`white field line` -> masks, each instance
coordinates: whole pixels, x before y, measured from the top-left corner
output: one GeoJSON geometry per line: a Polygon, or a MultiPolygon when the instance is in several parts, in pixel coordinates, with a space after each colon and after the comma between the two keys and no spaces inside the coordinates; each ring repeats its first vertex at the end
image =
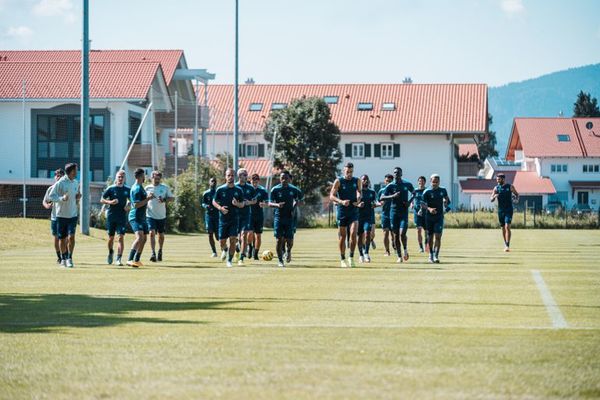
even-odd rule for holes
{"type": "Polygon", "coordinates": [[[552,323],[553,329],[560,329],[569,328],[567,323],[544,280],[541,274],[538,270],[532,270],[532,275],[535,282],[541,295],[542,299],[552,323]]]}

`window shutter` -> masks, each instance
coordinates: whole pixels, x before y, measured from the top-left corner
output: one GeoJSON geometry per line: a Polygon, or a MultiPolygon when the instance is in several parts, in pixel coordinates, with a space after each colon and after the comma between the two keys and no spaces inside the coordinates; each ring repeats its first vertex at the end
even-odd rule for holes
{"type": "Polygon", "coordinates": [[[264,157],[265,155],[265,145],[263,144],[258,144],[258,157],[264,157]]]}
{"type": "Polygon", "coordinates": [[[240,142],[239,146],[239,150],[238,151],[240,157],[245,157],[245,144],[241,144],[240,142]]]}
{"type": "Polygon", "coordinates": [[[399,158],[400,156],[400,144],[393,144],[393,154],[394,158],[399,158]]]}
{"type": "Polygon", "coordinates": [[[374,157],[377,158],[381,158],[381,144],[374,144],[374,157]]]}
{"type": "Polygon", "coordinates": [[[345,143],[345,157],[348,158],[352,158],[352,145],[351,143],[347,143],[346,145],[345,143]]]}
{"type": "Polygon", "coordinates": [[[371,157],[371,145],[370,143],[366,143],[364,144],[365,148],[364,155],[365,153],[365,158],[370,157],[371,157]]]}

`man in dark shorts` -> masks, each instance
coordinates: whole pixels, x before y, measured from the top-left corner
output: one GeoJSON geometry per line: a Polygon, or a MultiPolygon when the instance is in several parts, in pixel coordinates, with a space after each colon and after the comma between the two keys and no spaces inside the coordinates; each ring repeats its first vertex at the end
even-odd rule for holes
{"type": "Polygon", "coordinates": [[[362,175],[361,180],[362,184],[361,201],[358,206],[359,211],[358,226],[358,235],[359,261],[369,263],[371,262],[369,251],[371,243],[371,232],[375,223],[373,210],[378,205],[377,198],[377,194],[374,190],[370,189],[370,181],[368,175],[362,175]]]}
{"type": "Polygon", "coordinates": [[[412,200],[413,206],[413,213],[414,221],[417,231],[417,237],[419,248],[420,253],[425,253],[424,244],[428,244],[427,232],[423,229],[425,226],[425,214],[421,206],[423,192],[425,191],[426,178],[423,176],[418,177],[418,187],[414,191],[412,200]],[[423,242],[423,232],[425,232],[425,237],[423,242]]]}
{"type": "Polygon", "coordinates": [[[253,174],[251,180],[255,193],[254,201],[256,200],[255,204],[251,205],[251,225],[252,229],[249,235],[249,252],[248,257],[252,257],[256,260],[259,260],[259,255],[261,244],[264,225],[264,216],[263,207],[268,206],[269,194],[264,187],[260,185],[260,178],[258,174],[253,174]]]}
{"type": "Polygon", "coordinates": [[[125,185],[125,170],[119,170],[115,175],[115,180],[114,184],[107,188],[101,196],[101,203],[109,207],[106,213],[106,227],[108,235],[108,248],[107,265],[113,264],[114,248],[113,250],[115,234],[118,234],[118,245],[116,261],[117,265],[122,266],[122,256],[124,249],[124,237],[126,232],[127,216],[129,209],[128,203],[130,196],[130,188],[125,185]]]}
{"type": "Polygon", "coordinates": [[[444,223],[444,213],[449,211],[450,200],[446,189],[439,186],[440,182],[440,176],[434,173],[430,178],[431,186],[423,192],[421,207],[426,213],[426,228],[429,241],[429,248],[430,252],[429,259],[429,263],[440,263],[439,254],[441,246],[441,238],[443,233],[444,223]]]}
{"type": "Polygon", "coordinates": [[[274,234],[277,241],[277,254],[279,267],[284,267],[284,253],[286,253],[288,264],[291,260],[291,250],[293,246],[294,232],[293,214],[296,204],[300,199],[303,196],[301,190],[296,187],[289,184],[289,173],[284,170],[280,175],[280,183],[272,189],[270,195],[269,206],[275,208],[274,213],[274,234]]]}
{"type": "Polygon", "coordinates": [[[149,228],[147,223],[146,212],[148,202],[154,197],[154,193],[147,193],[143,186],[145,178],[145,173],[143,169],[139,168],[134,171],[134,176],[136,180],[135,184],[131,187],[130,194],[130,200],[131,208],[129,212],[129,222],[136,238],[132,244],[128,260],[126,265],[137,268],[144,266],[140,260],[147,238],[149,232],[149,228]]]}
{"type": "Polygon", "coordinates": [[[213,206],[220,212],[219,217],[219,224],[218,228],[220,244],[222,252],[221,259],[226,260],[226,266],[230,267],[234,266],[232,262],[238,238],[238,210],[244,207],[244,195],[242,191],[234,182],[235,176],[235,172],[232,168],[228,168],[225,177],[227,182],[217,188],[215,194],[213,201],[213,206]],[[229,246],[226,244],[229,240],[229,246]]]}
{"type": "Polygon", "coordinates": [[[394,177],[394,181],[387,186],[381,198],[385,201],[391,200],[390,220],[391,222],[391,229],[394,234],[394,239],[396,250],[398,257],[397,262],[400,263],[409,259],[407,248],[408,211],[410,199],[414,191],[412,183],[402,180],[402,169],[396,166],[393,173],[394,177]],[[404,256],[402,256],[402,247],[404,251],[404,256]]]}
{"type": "Polygon", "coordinates": [[[212,252],[212,257],[217,257],[215,238],[218,234],[219,212],[212,204],[216,191],[217,179],[213,177],[209,181],[209,189],[203,193],[201,202],[205,212],[204,216],[205,224],[205,228],[208,234],[209,242],[212,252]]]}
{"type": "Polygon", "coordinates": [[[505,182],[506,176],[502,173],[498,173],[496,177],[497,182],[497,186],[493,189],[490,200],[493,202],[498,198],[498,219],[502,230],[502,234],[505,246],[504,251],[509,252],[510,251],[511,227],[513,212],[513,199],[518,203],[519,194],[513,185],[505,182]]]}
{"type": "Polygon", "coordinates": [[[60,242],[58,236],[58,223],[56,213],[56,204],[50,200],[49,195],[55,184],[65,175],[65,171],[61,168],[60,168],[55,171],[54,184],[49,187],[46,192],[42,202],[43,207],[47,209],[51,209],[51,214],[50,218],[51,222],[51,233],[54,239],[54,247],[56,252],[57,258],[57,264],[62,264],[62,259],[60,247],[60,242]]]}
{"type": "Polygon", "coordinates": [[[344,175],[336,178],[330,193],[330,201],[334,202],[337,206],[338,239],[341,261],[341,267],[354,267],[355,265],[353,257],[357,242],[358,214],[358,209],[357,207],[361,200],[362,184],[360,180],[353,176],[353,164],[349,162],[344,166],[344,175]],[[345,254],[347,234],[350,236],[350,249],[348,262],[346,262],[345,254]]]}
{"type": "MultiPolygon", "coordinates": [[[[385,252],[383,256],[390,256],[390,247],[389,249],[390,240],[391,226],[390,219],[391,201],[382,201],[381,197],[385,191],[385,188],[394,180],[393,175],[389,174],[385,174],[384,183],[383,187],[379,190],[378,195],[378,200],[382,206],[381,219],[381,227],[384,233],[384,240],[383,238],[385,252]]],[[[392,232],[392,245],[395,246],[393,235],[392,232]]]]}

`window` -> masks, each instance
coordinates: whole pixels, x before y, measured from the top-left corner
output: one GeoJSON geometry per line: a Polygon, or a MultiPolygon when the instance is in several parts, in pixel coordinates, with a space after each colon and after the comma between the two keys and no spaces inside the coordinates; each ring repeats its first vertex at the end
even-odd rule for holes
{"type": "Polygon", "coordinates": [[[381,158],[385,159],[389,159],[394,158],[393,149],[393,143],[382,143],[381,146],[381,158]]]}
{"type": "Polygon", "coordinates": [[[272,103],[271,108],[271,110],[279,110],[287,108],[287,104],[285,103],[272,103]]]}
{"type": "Polygon", "coordinates": [[[558,134],[557,136],[557,140],[560,142],[570,142],[570,135],[566,134],[558,134]]]}
{"type": "Polygon", "coordinates": [[[551,172],[562,173],[567,173],[568,171],[568,165],[564,164],[552,164],[551,167],[551,172]]]}
{"type": "Polygon", "coordinates": [[[596,165],[590,164],[586,165],[583,165],[583,173],[596,173],[600,172],[600,164],[594,164],[596,165]]]}
{"type": "Polygon", "coordinates": [[[250,144],[246,144],[246,157],[250,157],[255,158],[253,157],[258,157],[258,143],[248,143],[250,144]]]}
{"type": "Polygon", "coordinates": [[[249,111],[262,111],[263,105],[263,103],[251,103],[249,107],[249,111]]]}
{"type": "Polygon", "coordinates": [[[339,96],[324,96],[324,98],[323,98],[326,104],[337,104],[338,102],[339,96]]]}
{"type": "Polygon", "coordinates": [[[368,111],[373,110],[373,103],[360,102],[357,106],[357,110],[362,111],[368,111]]]}
{"type": "MultiPolygon", "coordinates": [[[[141,115],[139,114],[130,112],[129,115],[128,121],[129,129],[128,138],[129,136],[129,143],[130,145],[138,129],[141,124],[141,115]]],[[[141,144],[141,135],[142,137],[141,131],[140,133],[136,139],[135,143],[137,144],[141,144]]]]}
{"type": "Polygon", "coordinates": [[[352,143],[352,158],[364,158],[365,156],[365,148],[364,143],[352,143]]]}
{"type": "Polygon", "coordinates": [[[382,111],[395,111],[396,109],[395,103],[393,102],[384,102],[382,106],[382,111]]]}

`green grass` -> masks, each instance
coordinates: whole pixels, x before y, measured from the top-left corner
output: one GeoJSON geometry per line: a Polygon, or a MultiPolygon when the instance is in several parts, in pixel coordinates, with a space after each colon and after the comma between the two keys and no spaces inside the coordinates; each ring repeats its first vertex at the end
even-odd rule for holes
{"type": "MultiPolygon", "coordinates": [[[[165,261],[136,270],[103,265],[106,241],[101,231],[78,241],[73,271],[56,267],[46,221],[0,220],[0,227],[5,234],[0,253],[0,398],[162,398],[445,398],[600,398],[600,294],[599,231],[515,230],[511,254],[503,253],[499,230],[449,230],[445,233],[440,265],[430,265],[415,249],[414,230],[409,231],[412,260],[401,266],[382,256],[380,231],[373,263],[354,269],[339,269],[335,230],[301,230],[297,236],[293,264],[284,270],[264,261],[230,269],[210,258],[205,235],[167,236],[165,261]],[[533,268],[540,271],[569,326],[555,330],[531,274],[533,268]],[[10,237],[21,231],[16,241],[10,237]]],[[[271,232],[266,231],[263,248],[275,249],[271,232]]]]}

